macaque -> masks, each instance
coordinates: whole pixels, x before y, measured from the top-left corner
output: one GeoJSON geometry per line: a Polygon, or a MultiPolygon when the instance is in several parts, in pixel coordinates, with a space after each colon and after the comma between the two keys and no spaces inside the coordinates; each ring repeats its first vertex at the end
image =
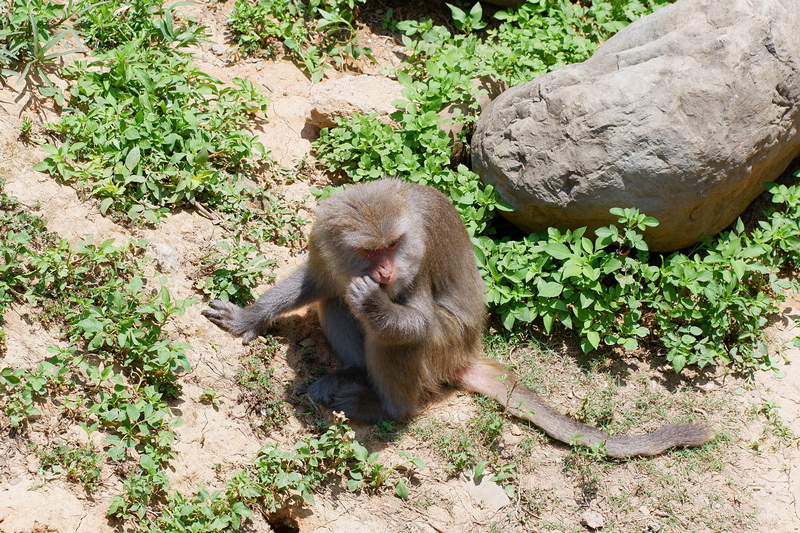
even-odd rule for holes
{"type": "Polygon", "coordinates": [[[447,197],[431,188],[391,178],[352,186],[325,200],[318,208],[310,236],[308,261],[246,308],[214,299],[203,314],[218,326],[249,343],[268,328],[282,314],[316,302],[323,331],[341,363],[341,368],[318,379],[306,389],[310,397],[357,421],[373,424],[386,420],[403,420],[414,416],[443,385],[454,384],[491,397],[503,404],[511,414],[533,423],[558,441],[585,445],[600,444],[609,456],[621,458],[659,454],[674,446],[700,446],[714,435],[703,425],[670,425],[644,436],[612,436],[560,414],[524,385],[504,366],[482,356],[482,339],[486,318],[484,287],[465,226],[447,197]]]}

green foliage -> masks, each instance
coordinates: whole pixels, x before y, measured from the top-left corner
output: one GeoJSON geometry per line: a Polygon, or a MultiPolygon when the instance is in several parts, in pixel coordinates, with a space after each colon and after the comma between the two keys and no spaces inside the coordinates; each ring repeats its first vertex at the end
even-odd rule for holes
{"type": "Polygon", "coordinates": [[[233,500],[230,494],[224,494],[220,491],[208,492],[202,485],[196,494],[190,498],[185,497],[177,491],[170,493],[167,503],[161,507],[161,513],[153,520],[147,523],[143,531],[155,533],[170,532],[188,532],[197,533],[231,531],[238,531],[244,519],[252,514],[246,505],[240,501],[233,500]]]}
{"type": "Polygon", "coordinates": [[[252,349],[250,354],[241,361],[241,366],[236,375],[235,379],[242,389],[238,399],[247,406],[248,411],[257,415],[261,421],[259,428],[265,431],[283,426],[288,420],[290,409],[288,405],[284,400],[282,391],[286,388],[274,375],[269,363],[273,358],[278,346],[276,339],[268,338],[266,345],[259,343],[252,349]]]}
{"type": "MultiPolygon", "coordinates": [[[[377,462],[378,454],[370,452],[355,440],[355,434],[344,422],[343,418],[336,417],[335,424],[320,436],[305,438],[296,443],[290,452],[273,445],[268,445],[261,449],[253,462],[253,467],[235,478],[237,490],[257,499],[268,512],[273,513],[292,504],[314,504],[313,492],[332,475],[347,475],[347,490],[355,491],[364,488],[376,489],[392,483],[398,496],[404,499],[408,496],[406,480],[397,476],[398,465],[386,466],[377,462]]],[[[420,470],[426,467],[421,460],[403,454],[407,468],[412,466],[420,470]]]]}
{"type": "Polygon", "coordinates": [[[139,467],[125,480],[123,494],[113,497],[108,514],[121,519],[140,519],[142,531],[196,531],[201,532],[238,530],[242,520],[251,514],[248,506],[258,505],[266,512],[272,514],[292,505],[314,504],[313,492],[332,477],[346,476],[348,490],[354,491],[366,488],[377,490],[387,485],[393,486],[398,497],[408,498],[407,477],[399,476],[399,468],[412,475],[414,468],[421,470],[425,468],[424,462],[405,453],[401,453],[404,462],[388,466],[378,463],[378,453],[371,454],[354,439],[355,435],[342,418],[338,418],[322,435],[302,437],[289,451],[272,444],[263,447],[254,458],[250,467],[233,475],[223,491],[208,492],[202,485],[193,497],[188,498],[176,491],[169,494],[168,479],[149,455],[142,455],[139,467]]]}
{"type": "Polygon", "coordinates": [[[263,279],[266,271],[270,270],[275,264],[275,260],[266,258],[263,253],[258,253],[256,245],[243,240],[238,235],[233,237],[232,242],[221,241],[216,244],[218,251],[212,253],[201,260],[200,275],[203,280],[199,287],[203,293],[213,298],[229,301],[242,305],[258,297],[255,289],[263,279]]]}
{"type": "Polygon", "coordinates": [[[4,181],[0,178],[0,316],[4,312],[8,304],[16,299],[29,301],[34,298],[29,280],[35,276],[35,269],[28,264],[29,259],[38,255],[46,248],[54,245],[58,240],[56,235],[46,231],[45,224],[41,218],[29,215],[18,203],[16,199],[8,196],[3,189],[4,181]]]}
{"type": "Polygon", "coordinates": [[[123,483],[123,493],[112,497],[107,515],[124,520],[138,519],[140,521],[144,521],[151,503],[164,498],[169,486],[169,479],[165,472],[159,469],[158,464],[153,458],[146,454],[139,457],[139,465],[128,476],[123,483]]]}
{"type": "MultiPolygon", "coordinates": [[[[772,269],[782,269],[787,268],[796,269],[800,268],[800,187],[766,183],[766,189],[772,195],[771,202],[776,205],[768,211],[764,220],[758,221],[758,227],[752,230],[752,243],[767,246],[769,256],[762,258],[772,269]]],[[[800,176],[800,171],[794,175],[800,176]]]]}
{"type": "Polygon", "coordinates": [[[196,205],[217,206],[224,211],[237,204],[245,188],[243,177],[251,168],[250,154],[264,152],[256,138],[244,131],[252,112],[265,111],[269,100],[259,94],[249,80],[233,79],[234,87],[225,87],[217,80],[193,67],[188,59],[171,52],[132,41],[124,46],[102,54],[92,63],[78,62],[65,69],[64,76],[76,82],[71,91],[70,109],[50,128],[66,137],[62,147],[44,146],[50,155],[34,167],[87,190],[90,195],[99,199],[101,212],[115,211],[133,221],[145,220],[154,224],[171,209],[196,205]]]}
{"type": "Polygon", "coordinates": [[[787,287],[762,260],[770,252],[766,245],[754,244],[743,230],[743,225],[740,220],[735,230],[718,236],[714,241],[706,241],[703,254],[695,254],[691,257],[676,253],[666,259],[661,269],[661,277],[655,288],[652,305],[655,311],[662,340],[668,349],[667,358],[678,372],[688,363],[702,367],[713,363],[740,369],[751,367],[772,368],[777,362],[768,354],[766,339],[762,330],[767,320],[767,315],[779,311],[775,302],[784,301],[783,289],[787,287]]]}
{"type": "Polygon", "coordinates": [[[40,469],[48,472],[45,476],[47,480],[62,477],[73,482],[81,483],[88,492],[93,492],[100,486],[103,458],[94,448],[91,444],[80,444],[65,441],[49,446],[38,446],[34,448],[40,460],[40,469]]]}
{"type": "Polygon", "coordinates": [[[312,0],[295,2],[287,0],[260,0],[254,3],[247,0],[237,0],[234,10],[230,15],[228,22],[241,51],[246,55],[255,55],[259,53],[269,56],[287,53],[296,61],[304,66],[315,82],[320,81],[324,75],[324,70],[331,68],[330,60],[340,67],[351,58],[357,61],[362,55],[374,61],[371,50],[359,44],[355,29],[356,4],[365,0],[312,0]]]}
{"type": "Polygon", "coordinates": [[[565,0],[530,0],[518,7],[499,11],[492,17],[497,21],[479,35],[473,31],[485,27],[481,5],[477,3],[467,12],[449,4],[455,26],[461,33],[452,34],[446,27],[434,25],[430,19],[400,21],[395,26],[404,33],[402,40],[410,55],[397,71],[409,75],[410,79],[397,79],[414,94],[409,100],[418,103],[424,111],[439,111],[446,104],[456,102],[467,104],[472,114],[477,110],[476,98],[483,90],[477,90],[471,81],[485,76],[515,86],[561,66],[585,60],[611,35],[634,20],[670,2],[663,0],[648,2],[630,1],[592,2],[587,6],[565,0]]]}
{"type": "Polygon", "coordinates": [[[90,236],[74,247],[45,233],[41,219],[14,211],[16,203],[3,194],[0,230],[8,238],[3,240],[5,257],[11,258],[1,278],[7,301],[25,302],[37,308],[43,321],[56,320],[63,323],[64,347],[49,346],[50,359],[37,364],[35,370],[7,368],[0,370],[1,406],[16,427],[41,414],[37,404],[43,396],[70,390],[78,383],[92,384],[83,396],[68,397],[64,403],[82,419],[94,421],[108,431],[109,457],[121,461],[132,448],[140,454],[149,454],[160,462],[170,458],[174,427],[177,423],[161,396],[175,397],[178,391],[177,374],[189,370],[185,344],[168,340],[163,328],[172,315],[183,313],[193,300],[174,301],[165,287],[154,290],[145,287],[140,258],[141,242],[118,247],[110,240],[96,246],[90,236]]]}
{"type": "Polygon", "coordinates": [[[66,384],[65,377],[67,370],[49,362],[42,362],[37,365],[36,370],[14,369],[7,367],[0,369],[0,407],[9,418],[12,427],[18,427],[31,419],[39,416],[41,412],[37,407],[37,403],[47,394],[48,388],[66,384]]]}
{"type": "Polygon", "coordinates": [[[171,446],[174,440],[172,417],[167,404],[154,386],[146,386],[141,391],[117,381],[111,391],[99,391],[98,402],[91,406],[90,412],[95,415],[103,427],[115,430],[106,440],[110,447],[107,453],[109,458],[116,461],[124,459],[129,449],[134,449],[141,453],[148,453],[160,462],[171,458],[171,446]]]}
{"type": "Polygon", "coordinates": [[[95,4],[81,14],[77,21],[76,27],[81,31],[86,43],[96,49],[109,50],[130,42],[140,42],[149,46],[164,46],[169,45],[179,48],[197,44],[204,36],[205,28],[192,21],[176,25],[173,11],[180,3],[164,8],[161,0],[134,0],[127,2],[119,0],[106,0],[95,4]]]}
{"type": "Polygon", "coordinates": [[[637,346],[637,339],[649,334],[648,329],[640,324],[642,300],[645,296],[644,285],[658,276],[658,269],[629,255],[631,249],[644,244],[636,233],[635,222],[639,217],[630,210],[617,211],[624,229],[622,233],[614,227],[598,230],[598,237],[593,241],[584,236],[585,229],[564,232],[551,228],[546,235],[532,235],[520,241],[507,240],[496,242],[486,237],[475,239],[475,247],[483,277],[489,281],[488,302],[500,315],[504,325],[512,330],[518,321],[527,323],[540,319],[548,334],[557,324],[578,331],[584,351],[596,349],[602,340],[611,345],[620,344],[631,350],[637,346]]]}
{"type": "Polygon", "coordinates": [[[77,13],[71,0],[65,4],[46,0],[14,0],[2,4],[0,11],[0,78],[15,76],[22,80],[32,73],[36,74],[46,85],[39,90],[46,96],[56,96],[60,104],[63,96],[47,76],[47,68],[60,57],[74,52],[78,49],[70,49],[57,52],[53,51],[59,43],[65,42],[71,38],[80,48],[80,40],[75,30],[64,24],[77,13]]]}

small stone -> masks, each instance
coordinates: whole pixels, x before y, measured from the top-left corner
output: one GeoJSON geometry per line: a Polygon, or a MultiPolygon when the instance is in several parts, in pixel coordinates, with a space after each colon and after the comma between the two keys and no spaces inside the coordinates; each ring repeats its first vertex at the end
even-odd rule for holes
{"type": "Polygon", "coordinates": [[[308,338],[303,340],[299,343],[302,347],[306,348],[311,347],[316,345],[315,341],[310,338],[308,338]]]}
{"type": "Polygon", "coordinates": [[[178,271],[180,269],[181,261],[181,256],[174,248],[164,243],[156,241],[151,241],[148,245],[148,247],[151,251],[154,259],[162,273],[170,273],[178,271]]]}
{"type": "Polygon", "coordinates": [[[641,514],[645,515],[649,515],[650,514],[650,510],[645,506],[641,506],[638,510],[641,514]]]}
{"type": "Polygon", "coordinates": [[[471,418],[470,414],[465,411],[461,410],[457,410],[454,414],[453,417],[455,421],[461,422],[469,420],[471,418]]]}
{"type": "Polygon", "coordinates": [[[600,514],[595,511],[587,510],[582,513],[581,516],[582,522],[589,528],[593,530],[602,529],[605,525],[604,518],[600,514]]]}
{"type": "Polygon", "coordinates": [[[510,503],[510,499],[500,485],[490,480],[490,476],[483,475],[476,478],[470,478],[463,482],[463,486],[467,491],[472,499],[478,502],[484,508],[496,511],[510,503]]]}
{"type": "Polygon", "coordinates": [[[217,43],[216,43],[211,46],[211,50],[214,55],[218,56],[222,56],[225,54],[225,50],[223,46],[217,43]]]}

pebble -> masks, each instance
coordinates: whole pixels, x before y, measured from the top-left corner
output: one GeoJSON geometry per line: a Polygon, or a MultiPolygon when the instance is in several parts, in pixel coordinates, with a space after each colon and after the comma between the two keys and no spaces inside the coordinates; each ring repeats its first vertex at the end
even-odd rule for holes
{"type": "Polygon", "coordinates": [[[595,511],[587,510],[582,513],[581,516],[582,522],[590,529],[595,530],[603,528],[605,524],[603,516],[595,511]]]}

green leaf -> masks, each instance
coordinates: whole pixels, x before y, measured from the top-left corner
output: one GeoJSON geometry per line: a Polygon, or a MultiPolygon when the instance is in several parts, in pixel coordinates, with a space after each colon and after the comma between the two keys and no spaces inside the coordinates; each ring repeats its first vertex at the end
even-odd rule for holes
{"type": "Polygon", "coordinates": [[[133,172],[136,167],[139,163],[140,159],[140,151],[138,146],[136,146],[131,150],[129,151],[126,157],[125,162],[125,166],[129,171],[133,172]]]}
{"type": "Polygon", "coordinates": [[[480,477],[483,473],[488,465],[488,461],[479,461],[476,465],[474,469],[473,475],[473,479],[476,479],[480,477]]]}
{"type": "Polygon", "coordinates": [[[395,485],[395,492],[397,496],[404,500],[408,499],[410,493],[404,479],[399,479],[395,485]]]}
{"type": "Polygon", "coordinates": [[[138,421],[140,416],[140,412],[136,406],[129,403],[126,407],[126,414],[129,421],[134,422],[138,421]]]}
{"type": "Polygon", "coordinates": [[[562,293],[563,289],[563,285],[557,282],[546,282],[540,278],[537,282],[536,287],[537,295],[542,298],[556,298],[562,293]]]}
{"type": "Polygon", "coordinates": [[[586,334],[586,338],[590,345],[591,345],[592,349],[596,350],[600,343],[601,338],[599,334],[595,331],[588,331],[586,334]]]}
{"type": "Polygon", "coordinates": [[[115,199],[112,197],[107,197],[102,200],[100,204],[100,208],[101,214],[105,215],[109,207],[114,203],[115,199]]]}
{"type": "Polygon", "coordinates": [[[556,259],[563,260],[569,258],[572,254],[568,247],[562,243],[548,243],[542,247],[547,254],[556,259]]]}

